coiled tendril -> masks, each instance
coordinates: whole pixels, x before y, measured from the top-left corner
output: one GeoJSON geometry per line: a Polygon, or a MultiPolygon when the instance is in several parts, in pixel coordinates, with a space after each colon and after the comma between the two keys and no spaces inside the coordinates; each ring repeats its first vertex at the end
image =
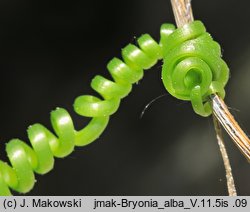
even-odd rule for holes
{"type": "Polygon", "coordinates": [[[195,112],[201,115],[206,116],[211,113],[211,108],[207,102],[208,94],[217,93],[223,98],[225,94],[224,87],[228,79],[228,69],[221,57],[220,48],[218,44],[212,40],[209,34],[205,32],[205,28],[201,22],[197,21],[188,24],[179,29],[175,29],[174,25],[168,24],[163,24],[161,28],[161,39],[159,44],[152,39],[150,35],[145,34],[137,39],[138,47],[132,44],[127,45],[122,51],[122,55],[123,61],[115,57],[108,63],[107,68],[111,75],[114,81],[112,81],[101,76],[96,76],[91,83],[91,87],[103,98],[101,99],[94,96],[86,95],[76,98],[74,105],[74,109],[79,115],[92,118],[88,125],[80,131],[75,130],[71,117],[65,109],[59,108],[51,112],[51,121],[55,134],[54,134],[41,124],[34,124],[28,128],[28,137],[31,143],[31,147],[24,142],[18,139],[12,139],[6,146],[6,151],[12,167],[3,161],[0,161],[0,195],[11,195],[9,188],[21,193],[25,193],[32,189],[35,182],[34,172],[40,174],[44,174],[48,172],[53,168],[54,162],[54,157],[62,158],[70,154],[73,150],[75,146],[84,146],[92,142],[98,138],[107,126],[109,120],[109,116],[116,112],[119,106],[121,99],[127,95],[131,90],[132,84],[140,80],[143,76],[143,70],[151,68],[160,59],[164,58],[162,77],[166,89],[174,96],[180,99],[187,100],[191,100],[195,112]]]}
{"type": "Polygon", "coordinates": [[[213,40],[211,36],[207,33],[203,24],[199,21],[195,21],[186,25],[181,28],[177,29],[162,42],[164,59],[162,74],[163,83],[168,91],[174,96],[179,99],[191,101],[194,111],[203,116],[207,116],[211,114],[211,106],[208,101],[208,98],[211,94],[216,93],[224,99],[225,93],[224,89],[229,77],[229,70],[225,62],[221,58],[221,50],[219,44],[213,40]]]}

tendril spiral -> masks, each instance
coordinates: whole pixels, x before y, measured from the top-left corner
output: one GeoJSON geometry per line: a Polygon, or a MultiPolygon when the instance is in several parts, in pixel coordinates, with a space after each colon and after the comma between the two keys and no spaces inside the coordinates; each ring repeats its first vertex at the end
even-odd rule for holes
{"type": "Polygon", "coordinates": [[[210,106],[207,102],[208,96],[213,93],[217,93],[223,98],[225,94],[224,87],[228,79],[228,69],[226,64],[221,58],[220,48],[218,44],[214,42],[200,21],[196,21],[176,30],[173,24],[163,24],[160,33],[161,40],[158,44],[150,35],[145,34],[137,39],[138,46],[131,44],[122,49],[122,59],[114,58],[108,63],[107,68],[113,80],[107,79],[102,76],[95,76],[90,85],[102,98],[86,95],[80,96],[75,99],[74,105],[74,109],[76,113],[82,116],[91,118],[90,122],[81,130],[76,130],[70,115],[64,108],[58,108],[51,112],[51,123],[55,133],[50,132],[47,128],[40,124],[35,124],[29,127],[27,131],[31,146],[18,139],[13,139],[6,144],[6,151],[11,165],[0,160],[0,195],[11,195],[10,188],[21,193],[25,193],[29,191],[33,188],[35,181],[35,177],[34,173],[44,174],[53,169],[54,163],[54,157],[62,158],[68,155],[73,151],[75,146],[84,146],[89,144],[95,140],[102,134],[108,123],[110,115],[116,112],[119,106],[121,99],[128,95],[132,88],[132,84],[139,81],[143,76],[143,71],[150,68],[163,58],[163,66],[162,77],[164,85],[169,92],[174,96],[183,100],[190,100],[196,113],[207,117],[211,112],[210,106]]]}
{"type": "Polygon", "coordinates": [[[210,103],[208,101],[209,96],[216,93],[223,98],[225,97],[225,92],[224,88],[229,78],[229,70],[227,65],[221,58],[221,50],[219,44],[213,40],[211,36],[207,33],[203,24],[199,21],[195,21],[186,25],[181,28],[177,29],[170,35],[167,38],[163,43],[163,57],[164,59],[162,73],[162,77],[164,85],[170,94],[181,100],[190,100],[192,104],[194,111],[201,116],[209,116],[212,111],[210,103]]]}

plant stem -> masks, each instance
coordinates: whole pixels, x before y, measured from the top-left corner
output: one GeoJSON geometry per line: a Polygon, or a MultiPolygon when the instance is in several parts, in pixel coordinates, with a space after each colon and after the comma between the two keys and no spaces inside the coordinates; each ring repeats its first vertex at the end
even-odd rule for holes
{"type": "MultiPolygon", "coordinates": [[[[220,124],[221,123],[241,151],[249,160],[250,154],[246,155],[243,150],[242,151],[243,146],[247,148],[248,146],[248,153],[250,153],[249,143],[250,144],[249,140],[243,131],[241,129],[228,110],[226,105],[222,99],[216,94],[211,96],[211,102],[213,110],[213,116],[214,126],[218,143],[223,160],[226,173],[227,184],[229,196],[237,196],[234,180],[230,163],[223,139],[222,132],[220,124]],[[237,132],[242,136],[236,136],[235,129],[237,129],[237,132]],[[239,139],[243,138],[243,141],[239,139]],[[235,139],[238,138],[237,142],[235,139]],[[248,140],[246,142],[246,137],[248,140]],[[246,145],[242,145],[242,143],[246,145]]],[[[171,0],[171,2],[176,22],[177,26],[180,27],[194,20],[192,10],[191,4],[191,0],[171,0]]]]}
{"type": "Polygon", "coordinates": [[[222,132],[220,124],[214,114],[213,117],[214,126],[216,134],[216,135],[219,147],[223,160],[224,165],[226,173],[227,184],[228,192],[229,196],[237,196],[236,188],[235,186],[234,179],[232,173],[232,171],[230,163],[223,138],[222,132]]]}

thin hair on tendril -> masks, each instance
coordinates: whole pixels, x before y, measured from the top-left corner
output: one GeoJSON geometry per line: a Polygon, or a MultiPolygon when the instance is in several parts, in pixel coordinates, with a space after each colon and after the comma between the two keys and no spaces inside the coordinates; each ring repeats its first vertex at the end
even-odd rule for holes
{"type": "Polygon", "coordinates": [[[149,108],[151,106],[153,106],[151,105],[157,101],[157,100],[162,99],[160,98],[170,95],[167,93],[160,95],[157,97],[156,97],[153,99],[145,106],[140,115],[140,119],[142,119],[145,113],[149,108]]]}

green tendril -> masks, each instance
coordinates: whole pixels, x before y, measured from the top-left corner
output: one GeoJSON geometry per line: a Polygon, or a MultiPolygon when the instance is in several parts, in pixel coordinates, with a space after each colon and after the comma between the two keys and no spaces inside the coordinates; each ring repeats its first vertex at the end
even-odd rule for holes
{"type": "Polygon", "coordinates": [[[224,89],[229,77],[229,70],[225,62],[221,58],[221,50],[219,44],[215,42],[207,32],[203,24],[199,21],[195,21],[177,29],[166,38],[162,44],[163,48],[163,60],[162,79],[165,87],[171,95],[182,100],[190,100],[192,104],[194,111],[201,116],[209,116],[212,111],[211,106],[208,101],[208,97],[212,94],[217,94],[224,99],[225,93],[224,89]]]}
{"type": "Polygon", "coordinates": [[[76,98],[74,105],[74,110],[79,115],[92,118],[88,125],[80,131],[75,130],[70,114],[64,108],[58,108],[51,112],[51,123],[55,133],[50,132],[47,128],[40,124],[34,124],[28,128],[28,137],[31,143],[31,147],[24,142],[18,139],[14,139],[8,142],[6,146],[6,150],[11,166],[0,160],[0,195],[11,195],[10,188],[21,193],[25,193],[29,191],[33,188],[35,181],[34,172],[38,174],[44,174],[53,169],[54,163],[54,157],[62,158],[68,155],[73,151],[75,146],[84,146],[89,144],[98,138],[107,126],[109,120],[109,116],[116,112],[119,106],[121,99],[129,94],[132,88],[132,84],[138,82],[143,76],[143,71],[150,68],[157,63],[157,61],[163,59],[163,63],[162,78],[164,85],[170,94],[181,100],[190,100],[195,112],[203,116],[207,116],[211,114],[211,107],[208,101],[209,95],[216,93],[224,99],[225,93],[224,88],[228,80],[229,70],[226,64],[221,58],[221,53],[220,46],[212,40],[211,36],[207,33],[203,24],[199,21],[195,21],[176,30],[173,24],[163,24],[160,31],[161,39],[159,45],[150,35],[145,34],[137,39],[138,46],[131,44],[122,49],[122,60],[114,58],[108,63],[107,68],[113,79],[113,81],[98,75],[91,81],[91,87],[102,97],[101,99],[94,96],[86,95],[76,98]]]}

